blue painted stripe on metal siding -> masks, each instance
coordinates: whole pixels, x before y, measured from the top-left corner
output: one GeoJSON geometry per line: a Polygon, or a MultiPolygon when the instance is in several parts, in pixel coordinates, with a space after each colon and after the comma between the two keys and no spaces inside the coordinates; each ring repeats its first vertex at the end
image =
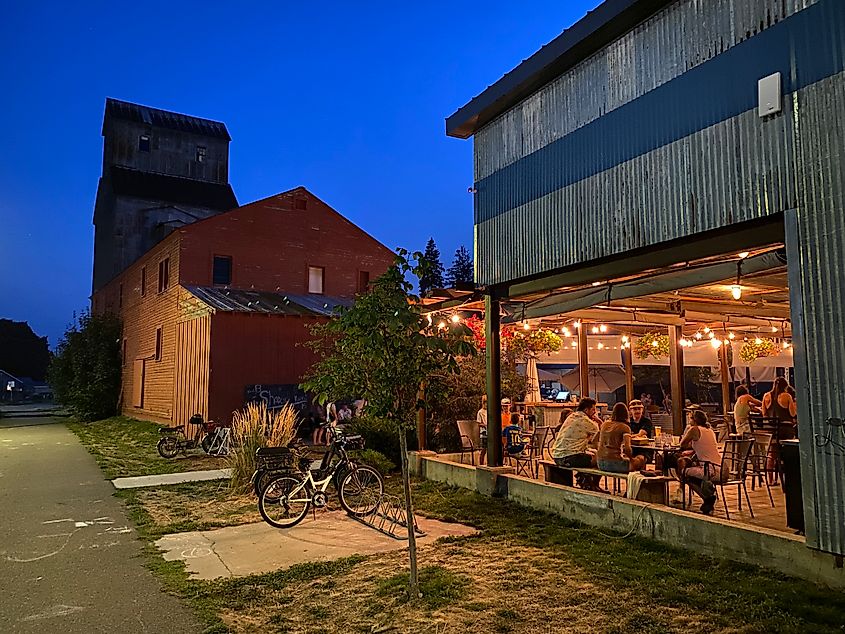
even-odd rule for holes
{"type": "Polygon", "coordinates": [[[757,80],[774,72],[782,72],[782,93],[787,94],[845,70],[845,2],[841,0],[823,0],[817,4],[796,14],[644,95],[477,182],[475,201],[475,223],[479,224],[512,209],[757,107],[757,80]]]}

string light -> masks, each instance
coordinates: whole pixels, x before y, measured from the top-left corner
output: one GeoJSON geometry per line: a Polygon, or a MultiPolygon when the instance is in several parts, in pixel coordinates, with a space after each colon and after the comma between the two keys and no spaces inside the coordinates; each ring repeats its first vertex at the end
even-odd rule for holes
{"type": "Polygon", "coordinates": [[[623,335],[621,339],[621,340],[623,344],[628,342],[629,341],[629,337],[627,335],[623,335]]]}
{"type": "Polygon", "coordinates": [[[711,331],[712,332],[708,332],[708,338],[712,340],[715,336],[715,334],[711,331]]]}
{"type": "Polygon", "coordinates": [[[729,332],[728,337],[729,339],[733,340],[735,338],[735,334],[733,332],[729,332]]]}
{"type": "Polygon", "coordinates": [[[604,333],[605,332],[607,331],[607,326],[603,324],[602,323],[599,327],[600,332],[604,333]]]}
{"type": "Polygon", "coordinates": [[[704,333],[707,334],[711,332],[711,329],[709,327],[705,327],[703,330],[704,333]]]}
{"type": "Polygon", "coordinates": [[[575,340],[574,339],[571,343],[571,345],[573,348],[577,346],[577,341],[575,340]]]}
{"type": "Polygon", "coordinates": [[[694,334],[695,338],[699,340],[702,339],[702,333],[698,331],[694,334]]]}
{"type": "Polygon", "coordinates": [[[455,314],[456,315],[452,315],[450,319],[451,319],[452,323],[456,324],[460,322],[461,319],[459,315],[455,314]]]}
{"type": "Polygon", "coordinates": [[[758,345],[762,344],[762,340],[760,337],[756,337],[755,340],[755,344],[758,345]]]}
{"type": "Polygon", "coordinates": [[[581,324],[581,322],[576,320],[573,324],[573,325],[576,329],[580,328],[581,324]]]}
{"type": "Polygon", "coordinates": [[[712,339],[711,341],[711,345],[712,345],[714,349],[719,349],[717,348],[721,347],[722,343],[720,340],[716,339],[712,339]]]}
{"type": "Polygon", "coordinates": [[[441,329],[447,328],[446,327],[446,322],[441,320],[438,324],[438,328],[441,329]]]}
{"type": "Polygon", "coordinates": [[[729,339],[724,339],[722,343],[726,346],[730,345],[730,343],[729,339]]]}
{"type": "Polygon", "coordinates": [[[597,348],[600,349],[600,350],[604,348],[604,344],[600,342],[597,344],[597,348]]]}
{"type": "Polygon", "coordinates": [[[528,330],[530,329],[530,325],[528,322],[524,322],[523,327],[524,330],[528,330]]]}
{"type": "Polygon", "coordinates": [[[732,297],[736,300],[740,300],[742,296],[742,286],[738,284],[731,285],[731,293],[732,297]]]}
{"type": "Polygon", "coordinates": [[[652,341],[652,347],[658,347],[659,345],[658,341],[652,341]]]}
{"type": "Polygon", "coordinates": [[[593,334],[597,334],[599,333],[599,329],[597,326],[593,326],[591,330],[593,334]]]}

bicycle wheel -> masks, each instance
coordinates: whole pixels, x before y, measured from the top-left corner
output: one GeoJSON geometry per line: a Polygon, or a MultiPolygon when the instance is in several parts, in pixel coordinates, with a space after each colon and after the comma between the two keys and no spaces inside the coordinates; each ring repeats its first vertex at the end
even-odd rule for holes
{"type": "Polygon", "coordinates": [[[210,454],[210,450],[211,450],[214,438],[213,434],[206,434],[203,438],[201,442],[201,447],[206,454],[210,454]]]}
{"type": "Polygon", "coordinates": [[[342,481],[338,492],[341,505],[348,513],[359,517],[369,515],[376,511],[383,495],[384,487],[382,478],[378,471],[368,466],[358,466],[345,475],[342,481]]]}
{"type": "Polygon", "coordinates": [[[304,519],[310,506],[310,494],[302,484],[302,480],[289,476],[279,476],[270,481],[260,494],[258,505],[259,511],[264,520],[270,525],[277,528],[290,528],[304,519]]]}
{"type": "Polygon", "coordinates": [[[158,452],[163,458],[170,459],[174,458],[178,454],[179,448],[178,440],[175,437],[169,436],[158,440],[157,447],[158,452]]]}

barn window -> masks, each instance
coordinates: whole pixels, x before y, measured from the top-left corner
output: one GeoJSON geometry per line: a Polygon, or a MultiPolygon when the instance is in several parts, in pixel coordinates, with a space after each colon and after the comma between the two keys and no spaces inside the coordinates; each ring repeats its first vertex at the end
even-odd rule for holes
{"type": "Polygon", "coordinates": [[[139,139],[138,146],[139,151],[144,152],[150,152],[150,135],[140,135],[139,139]]]}
{"type": "Polygon", "coordinates": [[[359,293],[363,293],[367,291],[369,287],[370,280],[368,271],[358,271],[358,287],[357,289],[359,293]]]}
{"type": "Polygon", "coordinates": [[[160,294],[169,288],[169,258],[166,258],[159,262],[159,268],[158,291],[160,294]]]}
{"type": "Polygon", "coordinates": [[[196,161],[200,163],[206,162],[205,161],[207,149],[203,146],[197,146],[196,151],[196,161]]]}
{"type": "Polygon", "coordinates": [[[231,284],[232,266],[232,256],[213,256],[213,285],[227,285],[231,284]]]}
{"type": "Polygon", "coordinates": [[[141,272],[140,291],[140,295],[143,297],[146,293],[146,267],[142,267],[141,272]]]}
{"type": "Polygon", "coordinates": [[[162,341],[163,337],[162,332],[162,327],[157,327],[155,334],[155,360],[160,361],[162,357],[162,341]]]}
{"type": "Polygon", "coordinates": [[[322,267],[308,266],[308,292],[315,294],[323,294],[324,284],[324,268],[322,267]]]}

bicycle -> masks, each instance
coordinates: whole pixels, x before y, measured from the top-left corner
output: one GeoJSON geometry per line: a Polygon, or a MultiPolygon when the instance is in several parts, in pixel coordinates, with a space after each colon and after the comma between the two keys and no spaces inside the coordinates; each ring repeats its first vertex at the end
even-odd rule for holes
{"type": "Polygon", "coordinates": [[[189,424],[195,429],[192,437],[188,438],[182,425],[160,428],[159,432],[163,437],[158,441],[157,446],[158,453],[164,458],[171,459],[177,456],[180,451],[184,453],[200,446],[207,454],[215,456],[225,456],[229,450],[231,424],[204,421],[202,415],[196,414],[189,419],[189,424]]]}
{"type": "Polygon", "coordinates": [[[378,471],[371,467],[354,463],[348,458],[347,449],[363,448],[363,439],[359,436],[346,436],[334,429],[330,446],[317,469],[305,469],[305,473],[283,473],[272,478],[260,492],[258,506],[262,518],[270,525],[277,528],[290,528],[302,521],[311,507],[322,508],[328,504],[327,487],[334,481],[341,507],[349,514],[358,517],[364,517],[377,511],[384,492],[383,479],[378,471]],[[335,456],[340,459],[333,463],[335,456]]]}

